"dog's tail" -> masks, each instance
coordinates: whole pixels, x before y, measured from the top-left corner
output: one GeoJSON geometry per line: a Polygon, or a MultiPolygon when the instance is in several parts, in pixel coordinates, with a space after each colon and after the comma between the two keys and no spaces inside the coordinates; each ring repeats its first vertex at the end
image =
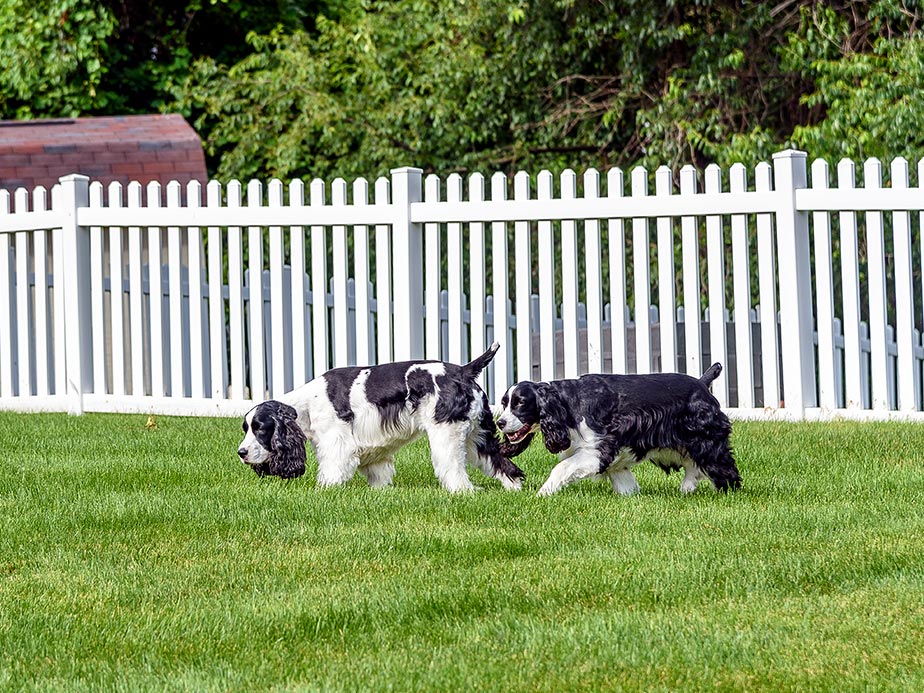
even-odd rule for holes
{"type": "Polygon", "coordinates": [[[709,387],[714,380],[720,375],[723,369],[721,363],[717,362],[709,367],[702,375],[699,379],[705,386],[709,387]]]}
{"type": "Polygon", "coordinates": [[[469,363],[462,366],[462,373],[464,378],[474,381],[493,359],[500,346],[499,342],[495,342],[483,354],[469,363]]]}

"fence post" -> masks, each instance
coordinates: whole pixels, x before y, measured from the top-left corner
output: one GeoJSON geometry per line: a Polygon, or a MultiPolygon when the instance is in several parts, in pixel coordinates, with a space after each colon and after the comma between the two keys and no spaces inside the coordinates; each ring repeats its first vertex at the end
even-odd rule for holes
{"type": "Polygon", "coordinates": [[[58,179],[61,184],[63,256],[65,261],[61,264],[63,271],[66,391],[68,403],[68,413],[78,415],[84,412],[83,395],[91,389],[93,372],[90,312],[90,240],[89,229],[78,225],[77,209],[89,205],[89,177],[78,174],[72,174],[58,179]]]}
{"type": "Polygon", "coordinates": [[[775,189],[778,194],[779,206],[776,212],[783,381],[785,409],[798,419],[804,419],[806,408],[816,406],[811,268],[810,261],[808,213],[799,211],[796,206],[796,190],[807,186],[806,152],[794,150],[786,150],[773,155],[775,189]]]}
{"type": "Polygon", "coordinates": [[[394,358],[398,361],[424,357],[423,267],[423,240],[421,224],[410,222],[410,204],[422,201],[422,170],[418,168],[405,167],[392,170],[393,246],[394,348],[394,358]]]}

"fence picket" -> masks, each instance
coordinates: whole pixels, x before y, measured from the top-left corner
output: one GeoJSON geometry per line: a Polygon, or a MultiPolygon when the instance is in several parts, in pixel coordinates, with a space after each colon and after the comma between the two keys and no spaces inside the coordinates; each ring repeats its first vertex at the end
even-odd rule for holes
{"type": "MultiPolygon", "coordinates": [[[[162,236],[160,227],[148,227],[149,289],[150,319],[149,317],[151,385],[151,395],[158,398],[164,397],[166,390],[164,361],[165,339],[163,301],[162,260],[162,236]]],[[[146,201],[148,207],[158,209],[161,205],[161,184],[153,180],[146,187],[147,194],[146,201]]]]}
{"type": "MultiPolygon", "coordinates": [[[[203,399],[207,391],[204,378],[209,369],[210,351],[203,343],[203,288],[205,281],[203,269],[202,233],[200,227],[188,227],[187,232],[189,315],[189,326],[188,330],[189,340],[189,396],[196,399],[203,399]]],[[[190,181],[186,188],[186,197],[187,207],[194,209],[201,207],[201,184],[197,181],[190,181]]]]}
{"type": "MultiPolygon", "coordinates": [[[[861,313],[860,308],[859,252],[856,213],[851,211],[839,212],[841,259],[841,276],[843,304],[843,322],[845,346],[845,383],[847,408],[863,408],[866,403],[866,395],[862,387],[860,336],[861,313]]],[[[851,190],[855,187],[855,168],[853,162],[843,158],[838,165],[838,189],[851,190]]]]}
{"type": "MultiPolygon", "coordinates": [[[[6,335],[15,335],[15,325],[13,321],[13,300],[11,254],[10,234],[0,232],[0,332],[6,335]]],[[[13,341],[8,338],[0,339],[0,397],[12,397],[15,391],[13,373],[13,341]]],[[[5,190],[0,190],[0,214],[8,215],[11,211],[10,206],[10,194],[5,190]]]]}
{"type": "MultiPolygon", "coordinates": [[[[436,223],[429,223],[424,225],[425,243],[425,313],[426,321],[425,344],[426,348],[425,353],[428,359],[439,360],[441,353],[441,328],[440,305],[441,281],[441,240],[440,225],[436,223]]],[[[424,200],[428,203],[440,202],[440,179],[436,174],[426,176],[424,183],[424,200]]]]}
{"type": "MultiPolygon", "coordinates": [[[[707,285],[709,312],[710,361],[719,362],[727,366],[727,351],[724,254],[725,242],[722,216],[710,215],[706,219],[707,270],[707,285]]],[[[722,192],[721,168],[712,163],[705,169],[705,195],[716,195],[722,192]]],[[[728,386],[727,369],[723,369],[722,374],[713,382],[712,389],[716,398],[723,407],[728,405],[728,386]]]]}
{"type": "MultiPolygon", "coordinates": [[[[327,239],[325,226],[311,225],[311,275],[312,297],[312,324],[314,367],[314,373],[316,377],[327,371],[330,365],[328,357],[329,349],[329,331],[327,301],[327,239]]],[[[323,207],[325,203],[325,188],[323,180],[315,179],[310,182],[310,207],[315,208],[323,207]]]]}
{"type": "MultiPolygon", "coordinates": [[[[683,285],[684,329],[687,374],[697,378],[703,373],[701,334],[701,288],[700,283],[698,222],[695,217],[687,216],[681,218],[682,273],[683,285]]],[[[684,166],[680,173],[680,194],[686,197],[697,193],[697,173],[693,166],[684,166]]]]}
{"type": "MultiPolygon", "coordinates": [[[[574,220],[564,219],[561,224],[562,290],[562,338],[563,344],[564,378],[576,378],[579,374],[578,292],[578,256],[577,225],[574,220]]],[[[572,201],[576,200],[576,176],[573,170],[567,169],[560,175],[561,199],[572,201]]]]}
{"type": "MultiPolygon", "coordinates": [[[[882,212],[866,212],[867,257],[871,351],[872,399],[872,408],[884,410],[889,408],[886,338],[886,318],[887,304],[884,230],[882,212]]],[[[881,165],[878,159],[868,159],[864,166],[864,187],[868,190],[880,189],[882,185],[882,177],[881,165]]]]}
{"type": "MultiPolygon", "coordinates": [[[[749,409],[754,407],[754,395],[753,368],[751,354],[753,353],[751,327],[750,256],[748,238],[748,221],[746,215],[733,215],[731,220],[732,234],[733,266],[732,273],[733,283],[735,337],[738,407],[749,409]]],[[[739,163],[730,168],[730,192],[742,194],[747,190],[747,175],[745,167],[739,163]]]]}
{"type": "MultiPolygon", "coordinates": [[[[31,293],[29,271],[30,264],[29,247],[29,232],[22,231],[15,233],[16,299],[18,392],[19,396],[27,396],[32,394],[33,369],[31,351],[33,335],[31,308],[31,293]]],[[[26,189],[20,188],[15,191],[15,211],[29,212],[29,195],[26,189]]]]}
{"type": "MultiPolygon", "coordinates": [[[[554,336],[556,327],[555,322],[556,301],[554,259],[555,240],[552,221],[538,221],[539,309],[539,328],[540,334],[554,336]]],[[[554,338],[547,338],[540,342],[540,376],[542,380],[553,380],[556,376],[556,347],[554,338]]],[[[553,179],[550,171],[541,171],[537,179],[537,199],[550,201],[553,197],[553,179]]]]}
{"type": "MultiPolygon", "coordinates": [[[[613,373],[624,374],[628,372],[628,359],[626,313],[628,305],[626,291],[626,259],[625,223],[623,218],[610,218],[608,222],[608,244],[610,279],[611,347],[613,373]]],[[[624,175],[621,169],[611,168],[607,175],[607,199],[618,200],[624,196],[624,175]]]]}
{"type": "MultiPolygon", "coordinates": [[[[819,403],[822,408],[831,409],[836,408],[835,374],[834,370],[833,333],[834,306],[833,260],[829,212],[817,211],[812,213],[815,261],[815,287],[817,312],[818,356],[819,403]]],[[[829,174],[827,162],[817,159],[812,165],[812,189],[825,190],[829,188],[829,174]]]]}
{"type": "MultiPolygon", "coordinates": [[[[371,307],[369,257],[369,234],[367,225],[357,225],[353,227],[354,241],[354,272],[356,285],[355,290],[355,336],[356,348],[355,363],[359,365],[373,364],[373,355],[371,335],[372,318],[371,307]]],[[[353,182],[353,204],[359,206],[368,206],[368,183],[360,178],[353,182]]]]}
{"type": "MultiPolygon", "coordinates": [[[[129,247],[129,304],[131,375],[132,395],[138,397],[146,395],[146,366],[145,355],[148,351],[145,338],[145,316],[142,261],[143,245],[143,237],[141,227],[131,226],[127,228],[129,247]]],[[[140,209],[142,205],[142,189],[139,182],[130,182],[127,189],[127,207],[132,210],[140,209]]]]}
{"type": "MultiPolygon", "coordinates": [[[[283,228],[277,225],[269,227],[270,327],[271,325],[270,350],[271,375],[270,386],[270,397],[276,398],[292,388],[286,375],[289,368],[288,357],[291,350],[291,334],[285,316],[292,314],[287,302],[291,297],[284,294],[285,266],[283,228]]],[[[267,201],[269,208],[278,209],[284,207],[283,194],[283,183],[277,179],[272,179],[269,184],[267,201]]]]}
{"type": "MultiPolygon", "coordinates": [[[[471,359],[485,351],[485,305],[486,283],[485,248],[485,235],[484,224],[480,222],[470,222],[469,230],[470,269],[469,273],[470,333],[471,346],[469,352],[471,359]]],[[[483,174],[475,172],[469,178],[469,199],[474,202],[482,202],[485,198],[485,183],[483,174]]],[[[482,387],[486,387],[487,374],[483,371],[478,381],[482,387]]]]}
{"type": "MultiPolygon", "coordinates": [[[[391,245],[391,226],[379,223],[376,227],[376,317],[377,339],[377,359],[379,363],[391,361],[393,352],[392,346],[393,338],[391,273],[392,260],[391,245]]],[[[390,181],[383,176],[375,181],[375,205],[384,208],[390,204],[390,181]]],[[[382,211],[380,216],[387,217],[387,211],[382,211]]]]}
{"type": "MultiPolygon", "coordinates": [[[[182,270],[183,266],[182,253],[182,236],[179,226],[172,226],[167,228],[168,260],[169,339],[169,350],[165,359],[169,371],[170,395],[174,397],[182,397],[186,394],[184,373],[190,361],[189,352],[184,352],[184,339],[187,332],[183,323],[183,302],[182,270]]],[[[175,209],[181,207],[181,185],[176,181],[171,181],[166,188],[167,207],[175,209]]]]}
{"type": "MultiPolygon", "coordinates": [[[[899,374],[911,374],[914,370],[914,306],[910,217],[908,211],[895,211],[893,215],[893,242],[897,355],[897,368],[899,374]]],[[[906,376],[897,378],[897,393],[898,409],[902,411],[914,411],[917,407],[916,378],[906,376]]],[[[893,189],[909,189],[909,164],[905,158],[895,158],[891,164],[891,183],[893,189]]]]}
{"type": "MultiPolygon", "coordinates": [[[[244,330],[243,263],[243,240],[242,227],[232,226],[227,229],[227,242],[229,301],[230,375],[230,390],[229,397],[241,400],[246,399],[244,330]]],[[[227,184],[226,193],[227,199],[226,204],[229,209],[241,209],[241,185],[239,181],[233,180],[227,184]]]]}
{"type": "MultiPolygon", "coordinates": [[[[247,344],[249,355],[248,363],[250,368],[250,399],[261,402],[265,397],[266,390],[265,367],[264,327],[263,268],[263,229],[259,226],[248,226],[248,260],[249,300],[248,307],[250,332],[247,344]]],[[[259,180],[250,180],[247,187],[247,208],[258,208],[262,206],[263,186],[259,180]]]]}
{"type": "MultiPolygon", "coordinates": [[[[510,384],[510,358],[513,353],[510,337],[509,322],[508,249],[507,226],[506,222],[493,222],[492,227],[493,322],[494,330],[494,339],[501,343],[501,349],[493,363],[493,390],[490,400],[498,403],[510,384]]],[[[491,197],[492,201],[507,200],[507,179],[503,173],[498,172],[491,177],[491,197]]]]}
{"type": "MultiPolygon", "coordinates": [[[[777,312],[777,271],[775,257],[776,240],[775,242],[772,214],[757,214],[758,287],[759,299],[761,310],[760,320],[761,342],[761,366],[763,377],[763,406],[777,408],[780,404],[779,351],[777,312]]],[[[772,167],[765,162],[758,165],[755,170],[755,189],[760,192],[769,193],[772,189],[772,167]]]]}
{"type": "MultiPolygon", "coordinates": [[[[648,218],[632,218],[633,236],[633,264],[634,284],[633,293],[635,305],[636,373],[645,374],[652,372],[651,354],[650,293],[650,243],[648,218]]],[[[636,167],[631,175],[632,198],[646,197],[648,193],[648,171],[643,167],[636,167]]]]}
{"type": "MultiPolygon", "coordinates": [[[[64,288],[64,246],[63,229],[57,225],[52,231],[53,306],[52,325],[54,371],[53,376],[55,394],[64,396],[67,391],[66,376],[66,332],[64,322],[65,303],[64,288]]],[[[52,187],[52,208],[59,209],[63,203],[63,186],[59,183],[52,187]]]]}
{"type": "MultiPolygon", "coordinates": [[[[305,235],[303,226],[291,226],[289,230],[290,244],[290,266],[291,270],[290,293],[292,344],[292,372],[293,386],[298,386],[311,379],[313,362],[310,352],[312,344],[308,329],[309,323],[306,319],[305,235]]],[[[292,180],[289,185],[289,206],[295,208],[304,208],[304,183],[300,180],[292,180]]]]}
{"type": "MultiPolygon", "coordinates": [[[[208,248],[209,338],[210,383],[210,394],[213,399],[222,399],[229,396],[228,387],[228,373],[227,343],[225,324],[225,303],[223,295],[223,234],[221,228],[213,225],[207,228],[208,248]]],[[[221,184],[217,181],[209,181],[206,191],[206,204],[209,209],[221,208],[221,184]]],[[[231,246],[230,239],[231,233],[229,228],[228,254],[230,267],[231,246]]],[[[229,298],[231,286],[229,269],[229,298]]],[[[229,307],[229,314],[233,312],[229,307]]]]}
{"type": "MultiPolygon", "coordinates": [[[[661,372],[676,372],[678,368],[677,361],[677,347],[675,313],[676,300],[675,295],[674,240],[673,219],[669,217],[659,217],[656,222],[657,234],[658,290],[661,367],[661,372]]],[[[669,167],[661,166],[656,170],[655,179],[656,195],[662,197],[670,196],[673,191],[672,171],[669,167]]]]}
{"type": "MultiPolygon", "coordinates": [[[[124,302],[125,298],[124,283],[124,263],[123,236],[122,227],[109,227],[109,236],[110,309],[112,394],[118,397],[124,397],[127,391],[126,382],[124,302]]],[[[111,208],[122,208],[122,185],[114,180],[108,187],[108,203],[111,208]]]]}
{"type": "MultiPolygon", "coordinates": [[[[458,223],[449,223],[447,229],[447,285],[449,294],[448,313],[448,332],[449,361],[453,363],[463,363],[464,353],[463,318],[463,248],[462,225],[458,223]]],[[[447,201],[451,203],[462,201],[462,177],[456,173],[447,177],[447,201]]]]}
{"type": "MultiPolygon", "coordinates": [[[[103,265],[103,232],[101,226],[90,227],[90,275],[91,305],[93,384],[95,392],[102,393],[108,392],[106,373],[106,346],[104,274],[103,265]]],[[[103,188],[101,182],[95,181],[89,185],[89,203],[92,208],[103,208],[103,188]]]]}
{"type": "MultiPolygon", "coordinates": [[[[533,366],[532,334],[533,328],[531,305],[532,290],[531,281],[532,270],[531,249],[531,232],[529,222],[517,221],[514,225],[514,261],[518,270],[515,274],[516,314],[516,377],[518,381],[531,380],[533,376],[533,366]]],[[[530,196],[530,178],[526,172],[520,171],[514,175],[514,200],[518,202],[528,200],[530,196]]]]}
{"type": "MultiPolygon", "coordinates": [[[[595,219],[589,219],[584,223],[585,235],[585,281],[587,320],[586,339],[587,345],[587,373],[600,373],[604,372],[603,324],[602,263],[603,253],[600,226],[600,222],[595,219]]],[[[599,199],[600,175],[595,169],[589,169],[583,174],[584,194],[585,199],[599,199]]]]}
{"type": "MultiPolygon", "coordinates": [[[[51,343],[50,334],[48,276],[48,260],[49,254],[48,235],[46,230],[40,229],[35,231],[33,238],[33,249],[35,288],[34,308],[35,326],[36,395],[47,396],[51,393],[50,375],[52,367],[50,348],[51,343]]],[[[39,186],[33,190],[33,209],[37,212],[43,212],[47,210],[46,188],[39,186]]]]}
{"type": "MultiPolygon", "coordinates": [[[[348,263],[347,250],[347,231],[345,225],[335,225],[332,229],[332,242],[333,322],[334,327],[333,336],[334,367],[341,367],[349,365],[349,345],[350,331],[348,323],[349,309],[347,294],[348,263]]],[[[344,179],[338,178],[333,181],[331,189],[331,205],[340,208],[345,207],[347,202],[347,187],[344,179]]]]}

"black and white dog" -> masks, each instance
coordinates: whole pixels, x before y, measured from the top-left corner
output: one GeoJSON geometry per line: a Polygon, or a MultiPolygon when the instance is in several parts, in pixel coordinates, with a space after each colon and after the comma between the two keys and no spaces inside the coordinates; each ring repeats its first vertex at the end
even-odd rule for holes
{"type": "Polygon", "coordinates": [[[286,478],[298,477],[305,472],[306,440],[311,442],[318,461],[317,482],[321,487],[345,483],[359,470],[373,487],[391,486],[395,474],[393,456],[398,449],[425,434],[429,437],[433,468],[441,484],[451,492],[474,490],[466,470],[466,462],[496,479],[507,489],[520,490],[524,473],[501,454],[497,430],[484,391],[475,383],[478,376],[493,358],[499,346],[497,342],[482,355],[464,366],[435,361],[416,361],[334,369],[279,398],[259,404],[244,416],[243,428],[245,434],[237,455],[260,475],[274,475],[286,478]]]}
{"type": "Polygon", "coordinates": [[[597,475],[607,474],[615,491],[626,496],[640,491],[631,467],[647,459],[668,472],[684,468],[681,492],[693,492],[701,480],[706,479],[723,491],[740,487],[740,477],[730,447],[731,423],[708,388],[723,369],[717,362],[698,379],[682,374],[620,375],[585,375],[577,379],[543,382],[524,381],[512,386],[503,396],[497,424],[508,440],[502,447],[502,455],[513,458],[527,448],[537,430],[541,430],[547,450],[560,454],[560,461],[538,493],[550,496],[569,483],[597,475]]]}

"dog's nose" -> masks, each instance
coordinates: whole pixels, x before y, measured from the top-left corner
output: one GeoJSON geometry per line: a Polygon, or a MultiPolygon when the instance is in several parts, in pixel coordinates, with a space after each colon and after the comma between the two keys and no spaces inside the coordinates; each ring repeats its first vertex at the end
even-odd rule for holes
{"type": "Polygon", "coordinates": [[[238,448],[240,449],[236,452],[242,460],[246,459],[248,452],[246,448],[238,448]]]}
{"type": "Polygon", "coordinates": [[[497,426],[502,429],[506,428],[506,423],[507,423],[505,419],[502,418],[497,421],[497,426]]]}

